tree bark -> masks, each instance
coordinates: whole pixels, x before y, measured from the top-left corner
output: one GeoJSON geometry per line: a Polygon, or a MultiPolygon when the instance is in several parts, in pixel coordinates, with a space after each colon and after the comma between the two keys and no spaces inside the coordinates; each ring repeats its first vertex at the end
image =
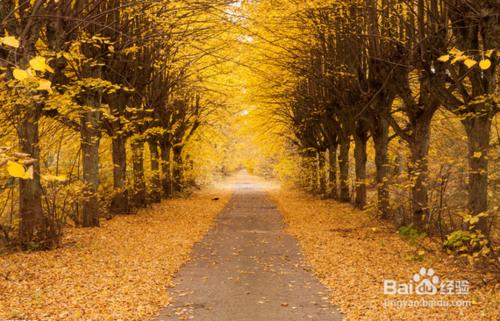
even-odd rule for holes
{"type": "Polygon", "coordinates": [[[314,155],[310,150],[306,154],[306,158],[305,162],[307,170],[306,170],[308,181],[308,183],[307,190],[312,193],[316,193],[317,191],[318,181],[318,177],[317,175],[318,173],[316,169],[316,163],[314,155]]]}
{"type": "Polygon", "coordinates": [[[350,202],[349,177],[349,162],[350,140],[350,134],[343,134],[341,137],[339,159],[340,181],[340,202],[350,202]]]}
{"type": "Polygon", "coordinates": [[[366,169],[367,157],[367,150],[368,133],[366,128],[362,124],[358,124],[355,135],[355,172],[356,176],[355,201],[355,206],[361,209],[365,208],[367,203],[366,169]]]}
{"type": "Polygon", "coordinates": [[[114,214],[125,214],[130,213],[128,195],[128,191],[126,185],[127,157],[126,159],[126,139],[122,136],[118,136],[112,139],[112,150],[113,172],[113,179],[114,195],[111,201],[110,211],[114,214]]]}
{"type": "Polygon", "coordinates": [[[172,197],[172,175],[171,168],[170,153],[171,145],[166,141],[160,141],[161,163],[161,169],[162,173],[161,182],[163,194],[166,198],[172,197]]]}
{"type": "Polygon", "coordinates": [[[413,224],[420,229],[424,228],[425,224],[425,219],[429,216],[428,191],[428,159],[427,159],[430,141],[430,119],[426,120],[425,119],[414,122],[412,137],[409,141],[411,154],[410,174],[412,179],[412,202],[413,224]]]}
{"type": "Polygon", "coordinates": [[[173,169],[173,191],[176,192],[181,192],[183,189],[183,164],[182,153],[183,147],[181,146],[176,146],[172,148],[173,152],[173,162],[174,160],[173,169]]]}
{"type": "Polygon", "coordinates": [[[18,129],[18,133],[20,148],[21,152],[29,154],[31,158],[35,160],[33,164],[33,179],[26,180],[20,179],[19,200],[19,214],[21,219],[19,227],[19,239],[22,247],[27,248],[31,243],[41,241],[46,241],[43,234],[46,229],[41,202],[40,166],[39,159],[40,155],[39,144],[39,129],[38,125],[39,119],[39,113],[36,106],[34,105],[22,106],[24,115],[18,129]]]}
{"type": "Polygon", "coordinates": [[[81,121],[81,127],[80,131],[81,137],[82,161],[83,173],[83,181],[85,185],[84,193],[85,197],[82,208],[83,214],[82,223],[83,227],[94,227],[99,226],[99,199],[97,193],[100,182],[99,177],[99,156],[100,134],[100,98],[98,93],[86,93],[84,103],[85,111],[82,112],[81,121]]]}
{"type": "MultiPolygon", "coordinates": [[[[466,131],[468,139],[469,186],[468,195],[468,207],[471,214],[476,215],[488,211],[488,154],[490,138],[490,131],[492,122],[490,114],[485,115],[476,115],[462,121],[466,131]]],[[[489,231],[488,226],[488,221],[486,217],[481,217],[476,226],[481,230],[483,234],[488,235],[489,231]]]]}
{"type": "Polygon", "coordinates": [[[161,202],[161,181],[160,162],[160,158],[157,141],[153,140],[149,140],[148,144],[150,152],[150,164],[152,173],[151,184],[151,191],[150,198],[153,203],[157,203],[161,202]]]}
{"type": "Polygon", "coordinates": [[[389,128],[389,124],[387,120],[377,115],[374,120],[372,136],[374,141],[375,149],[376,180],[377,186],[377,206],[379,214],[381,218],[387,218],[389,213],[390,205],[388,185],[389,166],[388,161],[389,128]]]}
{"type": "Polygon", "coordinates": [[[337,150],[338,146],[336,145],[331,145],[328,150],[329,156],[329,176],[328,174],[329,182],[329,197],[333,199],[338,199],[338,193],[337,188],[338,184],[337,180],[337,150]]]}
{"type": "Polygon", "coordinates": [[[134,195],[133,199],[135,208],[143,208],[147,206],[146,197],[146,188],[144,170],[144,155],[143,157],[144,149],[144,141],[140,139],[134,139],[131,144],[132,152],[133,171],[134,185],[134,195]]]}
{"type": "Polygon", "coordinates": [[[317,152],[317,164],[318,164],[317,168],[319,180],[319,187],[318,191],[323,198],[326,194],[327,186],[326,179],[325,156],[323,152],[317,152]]]}

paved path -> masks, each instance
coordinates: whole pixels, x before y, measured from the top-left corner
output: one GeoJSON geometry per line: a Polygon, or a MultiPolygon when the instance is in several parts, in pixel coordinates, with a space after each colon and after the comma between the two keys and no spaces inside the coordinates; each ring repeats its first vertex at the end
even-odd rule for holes
{"type": "Polygon", "coordinates": [[[245,174],[240,174],[236,180],[234,195],[219,217],[215,227],[194,249],[193,257],[181,270],[174,279],[174,286],[170,291],[172,303],[161,311],[159,316],[153,321],[172,320],[223,321],[341,321],[343,316],[328,302],[328,292],[311,273],[309,268],[304,264],[296,239],[284,232],[282,218],[275,206],[266,196],[264,189],[260,187],[257,180],[245,174]]]}

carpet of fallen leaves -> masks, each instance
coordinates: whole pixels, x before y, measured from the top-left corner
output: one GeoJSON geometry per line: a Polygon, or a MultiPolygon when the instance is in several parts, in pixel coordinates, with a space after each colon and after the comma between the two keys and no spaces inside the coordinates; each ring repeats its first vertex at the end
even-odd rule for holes
{"type": "Polygon", "coordinates": [[[226,204],[231,194],[227,191],[214,191],[195,193],[188,199],[169,200],[133,215],[116,217],[109,221],[103,221],[101,228],[85,229],[67,229],[63,248],[46,252],[16,253],[0,257],[0,320],[13,319],[25,319],[42,321],[55,320],[103,320],[147,320],[168,303],[166,287],[170,284],[173,275],[189,257],[194,243],[200,240],[210,228],[216,216],[226,204]],[[216,195],[221,198],[217,201],[211,199],[216,195]]]}
{"type": "Polygon", "coordinates": [[[414,321],[457,320],[477,321],[486,320],[500,320],[499,298],[495,288],[495,276],[487,273],[480,273],[466,266],[458,264],[431,243],[420,246],[413,246],[402,240],[393,227],[373,219],[366,213],[355,210],[349,205],[326,200],[320,200],[296,191],[283,191],[270,193],[285,217],[289,232],[297,237],[309,263],[320,280],[331,289],[332,303],[337,305],[349,320],[379,320],[383,321],[410,320],[414,321]],[[471,289],[468,295],[436,295],[424,297],[428,300],[470,300],[473,304],[469,307],[448,307],[384,308],[384,301],[389,299],[410,299],[421,300],[422,296],[391,296],[383,294],[383,279],[389,279],[407,283],[422,267],[433,268],[442,279],[455,280],[469,280],[471,289]]]}

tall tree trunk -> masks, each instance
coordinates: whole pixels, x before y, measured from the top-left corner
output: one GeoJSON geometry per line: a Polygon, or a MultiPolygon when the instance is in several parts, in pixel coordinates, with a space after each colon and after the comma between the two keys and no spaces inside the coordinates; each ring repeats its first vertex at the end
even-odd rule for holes
{"type": "Polygon", "coordinates": [[[316,160],[313,153],[309,150],[306,154],[306,161],[308,182],[307,190],[312,193],[316,193],[318,184],[318,173],[316,167],[316,160]]]}
{"type": "Polygon", "coordinates": [[[20,179],[19,200],[19,215],[21,219],[19,227],[19,239],[22,246],[26,249],[32,242],[46,241],[44,233],[46,229],[41,202],[41,195],[42,197],[40,178],[40,164],[39,160],[40,156],[39,143],[39,114],[36,105],[32,104],[27,106],[22,106],[23,117],[18,128],[18,133],[20,148],[21,152],[29,154],[31,158],[35,160],[33,164],[33,179],[26,180],[20,179]]]}
{"type": "Polygon", "coordinates": [[[381,117],[378,116],[374,118],[373,131],[372,135],[375,147],[376,182],[377,184],[377,206],[379,214],[381,218],[387,218],[389,213],[390,205],[388,185],[389,172],[388,155],[389,133],[389,126],[388,121],[381,117]]]}
{"type": "Polygon", "coordinates": [[[169,143],[165,140],[160,140],[161,163],[161,169],[162,173],[161,182],[163,194],[166,198],[172,197],[172,175],[171,168],[170,151],[171,147],[169,143]]]}
{"type": "Polygon", "coordinates": [[[160,157],[158,147],[158,142],[155,140],[149,140],[148,144],[150,153],[150,164],[152,173],[151,184],[151,193],[150,198],[153,203],[159,203],[161,200],[161,178],[160,165],[159,167],[160,161],[160,157]]]}
{"type": "MultiPolygon", "coordinates": [[[[95,89],[87,88],[79,97],[79,102],[82,107],[80,118],[80,129],[82,158],[83,180],[85,187],[84,194],[85,198],[83,202],[82,211],[82,223],[83,227],[99,227],[100,205],[98,194],[98,189],[100,184],[99,171],[99,150],[101,131],[101,119],[102,93],[100,89],[95,89]]],[[[94,64],[94,57],[98,57],[100,54],[99,50],[90,44],[83,44],[81,48],[82,53],[89,59],[82,68],[82,77],[95,78],[102,78],[102,73],[101,66],[94,64]]]]}
{"type": "Polygon", "coordinates": [[[146,188],[144,170],[144,141],[140,139],[134,139],[131,144],[132,152],[133,171],[134,191],[134,195],[133,199],[135,208],[143,208],[147,206],[146,199],[146,188]]]}
{"type": "Polygon", "coordinates": [[[128,191],[126,185],[127,157],[126,159],[126,139],[122,136],[118,136],[112,139],[112,150],[113,172],[113,180],[114,194],[111,201],[110,211],[114,214],[123,214],[130,213],[128,195],[128,191]]]}
{"type": "Polygon", "coordinates": [[[337,179],[337,150],[338,146],[335,144],[336,145],[331,145],[328,150],[329,167],[328,165],[329,173],[328,177],[329,179],[329,196],[333,199],[338,199],[338,193],[337,188],[338,184],[337,179]]]}
{"type": "Polygon", "coordinates": [[[81,114],[81,128],[80,132],[81,138],[83,180],[85,187],[84,193],[85,197],[82,208],[83,213],[82,224],[85,227],[92,227],[99,226],[99,199],[97,193],[100,182],[99,177],[99,156],[100,134],[100,95],[97,93],[86,93],[84,104],[86,110],[81,114]]]}
{"type": "Polygon", "coordinates": [[[183,189],[183,164],[182,153],[183,147],[181,146],[175,146],[177,147],[173,147],[173,162],[174,160],[173,169],[173,191],[176,192],[181,192],[183,189]]]}
{"type": "Polygon", "coordinates": [[[355,207],[362,209],[366,207],[367,201],[366,171],[367,155],[367,147],[368,133],[366,127],[362,124],[358,124],[355,135],[355,172],[356,176],[355,201],[355,207]]]}
{"type": "MultiPolygon", "coordinates": [[[[473,116],[462,121],[466,131],[468,139],[469,184],[468,199],[468,207],[471,214],[476,215],[488,211],[488,156],[490,137],[490,131],[492,122],[490,114],[473,116]]],[[[488,219],[482,216],[476,226],[486,235],[488,235],[488,219]]]]}
{"type": "Polygon", "coordinates": [[[339,159],[340,183],[340,202],[350,202],[349,177],[349,162],[350,140],[350,135],[344,132],[341,136],[340,148],[339,159]]]}
{"type": "Polygon", "coordinates": [[[318,190],[321,196],[324,197],[326,193],[326,189],[327,182],[326,184],[327,178],[326,179],[325,157],[324,152],[319,151],[318,153],[317,151],[317,164],[318,164],[317,168],[319,180],[319,190],[318,190]]]}
{"type": "Polygon", "coordinates": [[[413,129],[412,138],[409,142],[410,146],[411,155],[410,174],[412,178],[412,202],[413,224],[417,227],[421,229],[425,227],[425,220],[429,215],[428,192],[428,159],[427,159],[430,141],[430,119],[428,120],[421,120],[414,123],[413,129]]]}

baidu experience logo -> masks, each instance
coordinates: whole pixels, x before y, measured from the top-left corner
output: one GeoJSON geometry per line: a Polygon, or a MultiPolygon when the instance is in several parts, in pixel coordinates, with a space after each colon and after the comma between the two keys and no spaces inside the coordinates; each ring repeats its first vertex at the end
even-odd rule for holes
{"type": "Polygon", "coordinates": [[[422,267],[419,272],[414,274],[409,282],[405,283],[394,280],[384,280],[384,294],[391,295],[408,295],[412,294],[423,295],[433,295],[438,293],[440,286],[440,279],[432,268],[427,269],[427,268],[422,267]]]}
{"type": "MultiPolygon", "coordinates": [[[[409,282],[399,282],[395,280],[387,279],[383,283],[385,295],[399,295],[403,296],[408,295],[415,295],[429,297],[437,294],[450,295],[465,295],[469,294],[469,282],[466,280],[442,280],[432,268],[427,268],[423,267],[410,278],[409,282]]],[[[470,301],[460,300],[455,301],[437,300],[427,300],[387,300],[383,303],[385,307],[422,307],[441,306],[445,307],[454,306],[470,306],[470,301]]]]}
{"type": "Polygon", "coordinates": [[[384,294],[389,295],[409,295],[413,294],[420,295],[451,294],[460,295],[465,295],[469,294],[469,281],[465,280],[441,280],[432,268],[428,268],[423,267],[416,273],[412,276],[409,282],[400,282],[388,279],[384,280],[384,294]]]}

